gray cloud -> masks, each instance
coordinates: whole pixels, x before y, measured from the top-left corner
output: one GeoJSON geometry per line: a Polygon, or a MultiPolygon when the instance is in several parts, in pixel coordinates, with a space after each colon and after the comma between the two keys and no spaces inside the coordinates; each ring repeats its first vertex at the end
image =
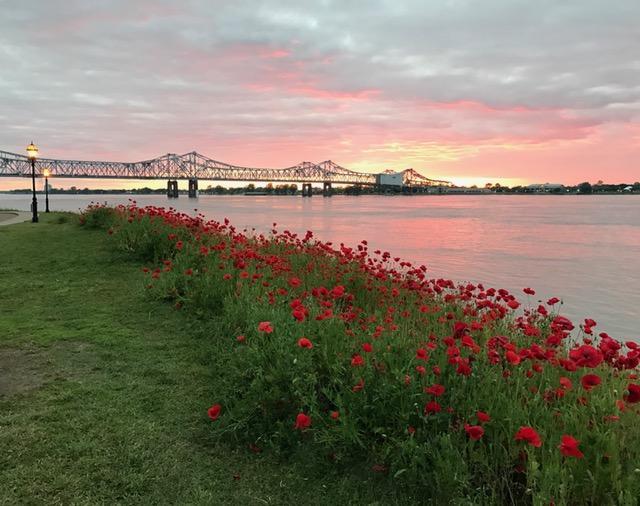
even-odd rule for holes
{"type": "Polygon", "coordinates": [[[78,157],[102,155],[113,158],[124,152],[141,159],[163,151],[185,151],[207,145],[222,158],[236,154],[231,148],[251,140],[256,146],[254,157],[266,156],[269,142],[310,143],[310,155],[348,139],[367,145],[402,137],[419,141],[501,142],[506,136],[532,142],[588,136],[599,123],[636,122],[640,116],[640,3],[636,0],[558,0],[340,1],[229,2],[225,1],[27,0],[0,2],[0,113],[1,149],[18,149],[35,136],[60,156],[78,157]],[[440,107],[441,103],[464,103],[459,107],[440,107]]]}

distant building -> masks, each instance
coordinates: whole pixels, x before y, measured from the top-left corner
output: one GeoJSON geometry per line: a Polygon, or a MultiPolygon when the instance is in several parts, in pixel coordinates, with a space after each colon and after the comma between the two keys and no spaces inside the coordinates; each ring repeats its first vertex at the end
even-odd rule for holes
{"type": "Polygon", "coordinates": [[[545,183],[543,184],[531,184],[526,187],[527,190],[533,192],[545,193],[554,192],[559,192],[564,190],[564,185],[555,183],[545,183]]]}
{"type": "Polygon", "coordinates": [[[376,175],[376,184],[384,186],[391,186],[402,187],[404,183],[404,172],[395,172],[388,171],[376,175]]]}

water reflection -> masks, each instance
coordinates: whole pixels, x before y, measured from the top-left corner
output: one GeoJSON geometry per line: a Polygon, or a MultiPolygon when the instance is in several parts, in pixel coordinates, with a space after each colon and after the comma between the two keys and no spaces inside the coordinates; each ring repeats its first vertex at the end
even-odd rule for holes
{"type": "MultiPolygon", "coordinates": [[[[371,196],[322,198],[239,196],[202,196],[195,201],[184,197],[172,200],[157,196],[136,196],[139,205],[173,206],[184,212],[193,213],[195,208],[209,218],[222,219],[227,216],[237,227],[267,232],[276,221],[280,230],[288,229],[301,234],[311,229],[318,238],[352,246],[367,238],[372,249],[388,250],[394,255],[428,266],[432,276],[472,281],[509,289],[524,299],[521,288],[532,286],[542,300],[556,295],[564,300],[563,312],[575,320],[592,316],[599,324],[596,329],[620,337],[635,339],[640,338],[640,273],[640,196],[523,196],[495,195],[491,196],[371,196]]],[[[53,210],[78,210],[93,200],[114,204],[127,202],[127,196],[56,196],[51,199],[53,210]]],[[[0,206],[29,210],[28,195],[0,195],[0,206]]]]}

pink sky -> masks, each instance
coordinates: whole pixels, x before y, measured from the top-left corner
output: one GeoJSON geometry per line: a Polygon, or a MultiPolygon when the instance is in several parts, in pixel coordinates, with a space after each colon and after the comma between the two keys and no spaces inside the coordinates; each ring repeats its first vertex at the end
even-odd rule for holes
{"type": "MultiPolygon", "coordinates": [[[[11,6],[0,22],[0,65],[13,71],[0,75],[0,150],[21,152],[33,138],[44,157],[136,161],[171,152],[181,153],[195,150],[214,159],[244,166],[284,168],[302,161],[332,160],[354,170],[375,172],[413,168],[427,176],[460,184],[558,182],[572,185],[582,181],[631,182],[640,180],[640,88],[636,85],[640,64],[637,54],[638,1],[623,0],[605,9],[596,2],[541,2],[538,6],[489,0],[480,7],[463,2],[372,2],[368,11],[341,3],[293,2],[262,3],[259,7],[201,2],[137,2],[113,1],[108,7],[71,2],[63,7],[33,0],[11,6]]],[[[66,186],[108,187],[109,181],[65,181],[66,186]]],[[[0,179],[0,189],[25,185],[23,181],[0,179]]]]}

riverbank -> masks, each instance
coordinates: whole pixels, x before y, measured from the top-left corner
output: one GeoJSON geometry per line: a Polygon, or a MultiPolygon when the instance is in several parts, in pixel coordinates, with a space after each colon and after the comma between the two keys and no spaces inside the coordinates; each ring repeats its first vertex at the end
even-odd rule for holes
{"type": "Polygon", "coordinates": [[[220,342],[211,326],[204,328],[189,316],[145,297],[139,264],[113,254],[104,233],[78,228],[76,215],[61,213],[41,214],[39,225],[27,223],[0,228],[0,372],[0,504],[244,504],[332,504],[407,503],[411,499],[375,478],[346,476],[325,470],[320,475],[302,462],[281,462],[271,453],[256,454],[244,447],[214,442],[206,412],[219,375],[215,362],[220,342]]]}

